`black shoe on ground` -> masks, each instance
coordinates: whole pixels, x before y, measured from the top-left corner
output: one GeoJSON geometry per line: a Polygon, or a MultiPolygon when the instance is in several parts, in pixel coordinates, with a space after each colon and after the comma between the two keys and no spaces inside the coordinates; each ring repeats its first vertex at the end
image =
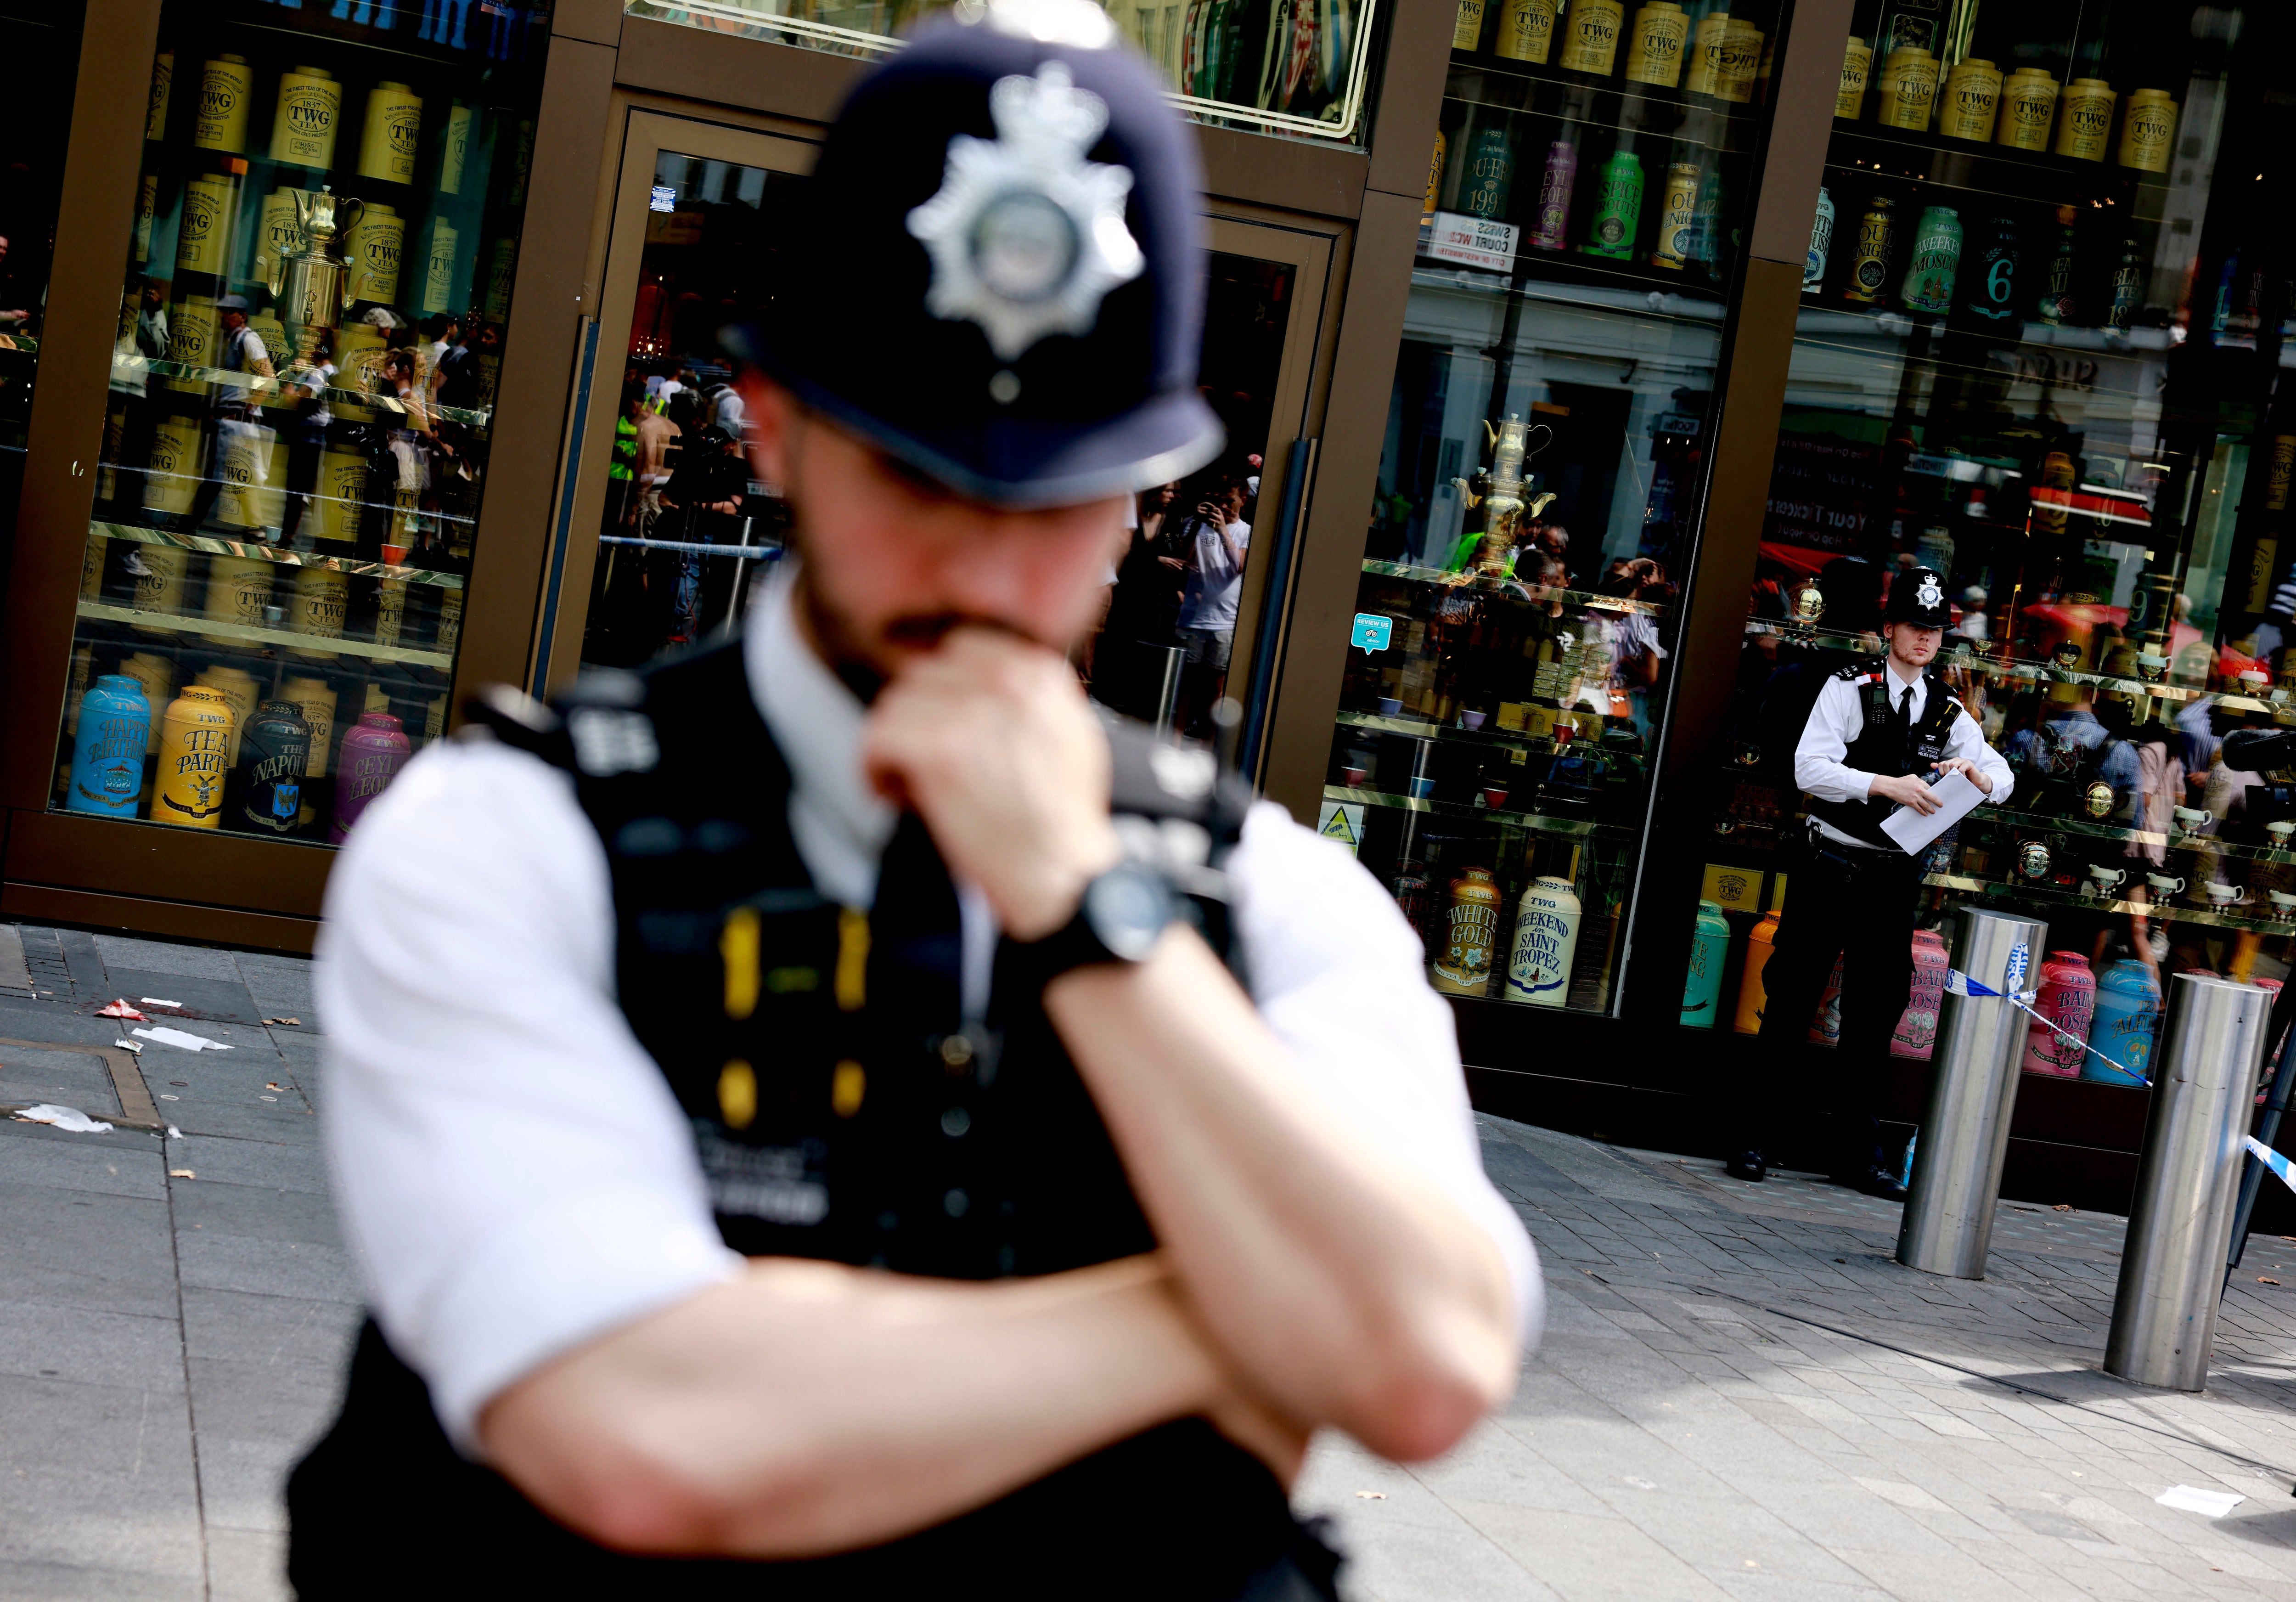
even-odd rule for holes
{"type": "Polygon", "coordinates": [[[1748,1149],[1736,1154],[1726,1163],[1726,1171],[1731,1177],[1751,1182],[1761,1182],[1767,1177],[1767,1162],[1760,1150],[1748,1149]]]}
{"type": "Polygon", "coordinates": [[[1903,1203],[1907,1197],[1907,1188],[1898,1179],[1897,1174],[1877,1163],[1871,1165],[1849,1182],[1857,1189],[1868,1195],[1891,1202],[1903,1203]]]}

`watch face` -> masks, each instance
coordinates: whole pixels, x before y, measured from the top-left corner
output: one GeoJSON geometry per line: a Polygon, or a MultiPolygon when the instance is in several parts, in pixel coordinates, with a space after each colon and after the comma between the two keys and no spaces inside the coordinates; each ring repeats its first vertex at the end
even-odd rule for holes
{"type": "Polygon", "coordinates": [[[1155,874],[1135,867],[1121,866],[1100,875],[1087,888],[1085,912],[1094,932],[1114,957],[1134,962],[1144,959],[1174,917],[1171,891],[1155,874]]]}

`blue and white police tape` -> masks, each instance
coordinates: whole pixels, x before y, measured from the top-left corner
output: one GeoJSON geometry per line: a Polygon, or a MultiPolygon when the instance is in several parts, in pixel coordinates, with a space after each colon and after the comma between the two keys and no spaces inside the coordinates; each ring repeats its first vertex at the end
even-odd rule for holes
{"type": "Polygon", "coordinates": [[[2292,1171],[2291,1159],[2251,1136],[2244,1138],[2247,1151],[2283,1180],[2292,1190],[2296,1190],[2296,1171],[2292,1171]]]}
{"type": "Polygon", "coordinates": [[[1957,970],[1949,970],[1945,990],[1949,993],[1976,998],[2005,999],[2056,1035],[2079,1047],[2084,1053],[2095,1056],[2109,1066],[2150,1087],[2150,1078],[2116,1061],[2038,1012],[2030,1004],[2038,998],[2038,990],[2011,991],[1993,989],[1957,970]]]}

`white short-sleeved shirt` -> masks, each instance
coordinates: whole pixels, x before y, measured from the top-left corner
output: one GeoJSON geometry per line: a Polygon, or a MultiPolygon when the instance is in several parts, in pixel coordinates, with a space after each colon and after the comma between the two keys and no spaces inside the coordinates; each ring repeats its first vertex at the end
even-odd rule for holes
{"type": "MultiPolygon", "coordinates": [[[[564,773],[500,743],[434,744],[364,815],[331,878],[317,981],[326,1033],[324,1130],[340,1210],[375,1314],[398,1352],[427,1380],[443,1424],[467,1450],[477,1414],[497,1392],[560,1352],[679,1302],[738,1271],[714,1224],[688,1122],[615,1002],[611,895],[604,852],[564,773]]],[[[1423,982],[1419,941],[1392,901],[1349,853],[1260,803],[1230,861],[1256,1004],[1289,1053],[1300,1091],[1398,1165],[1447,1195],[1489,1236],[1507,1262],[1525,1332],[1537,1332],[1541,1302],[1535,1253],[1518,1220],[1482,1173],[1448,1006],[1423,982]]],[[[864,785],[857,757],[865,709],[810,653],[792,623],[787,572],[778,575],[753,615],[744,648],[753,694],[793,774],[791,817],[797,847],[825,895],[866,906],[894,814],[864,785]]],[[[984,994],[996,933],[982,898],[964,893],[966,991],[984,994]]]]}
{"type": "MultiPolygon", "coordinates": [[[[1867,800],[1875,775],[1846,765],[1848,749],[1863,733],[1865,714],[1859,682],[1836,675],[1827,678],[1812,707],[1797,745],[1793,767],[1798,788],[1821,801],[1849,801],[1867,800]]],[[[1956,717],[1948,732],[1946,756],[1967,760],[1991,781],[1985,804],[2003,806],[2013,788],[2013,776],[2005,760],[1988,744],[1976,718],[1956,717]]],[[[1892,659],[1882,674],[1892,708],[1906,703],[1908,725],[1920,721],[1927,707],[1928,678],[1924,673],[1907,682],[1892,659]]],[[[1826,837],[1859,849],[1873,849],[1873,842],[1850,835],[1821,819],[1816,826],[1826,837]]]]}

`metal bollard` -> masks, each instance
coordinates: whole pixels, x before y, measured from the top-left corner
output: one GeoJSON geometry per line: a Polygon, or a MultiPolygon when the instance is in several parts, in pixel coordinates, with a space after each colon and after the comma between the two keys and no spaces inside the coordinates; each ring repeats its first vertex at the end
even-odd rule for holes
{"type": "Polygon", "coordinates": [[[2172,977],[2149,1115],[2103,1368],[2137,1384],[2197,1393],[2205,1384],[2248,1129],[2273,998],[2260,987],[2184,973],[2172,977]]]}
{"type": "MultiPolygon", "coordinates": [[[[2019,1078],[2019,1061],[2030,1021],[2005,999],[1948,992],[1940,1006],[1929,1101],[1918,1134],[1914,1168],[1897,1251],[1898,1261],[1923,1271],[1971,1279],[1983,1277],[2019,1078]]],[[[1996,990],[2021,991],[2047,934],[2046,923],[1964,906],[1953,948],[1954,969],[1996,990]]]]}

